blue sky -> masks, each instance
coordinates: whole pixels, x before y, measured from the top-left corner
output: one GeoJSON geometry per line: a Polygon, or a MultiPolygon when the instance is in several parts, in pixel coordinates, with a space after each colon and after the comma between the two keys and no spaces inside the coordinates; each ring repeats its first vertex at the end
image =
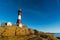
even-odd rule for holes
{"type": "Polygon", "coordinates": [[[36,29],[40,31],[47,32],[55,32],[60,33],[60,0],[0,0],[0,24],[3,22],[9,22],[16,23],[17,19],[18,8],[21,8],[22,10],[22,23],[26,25],[30,28],[36,29]]]}

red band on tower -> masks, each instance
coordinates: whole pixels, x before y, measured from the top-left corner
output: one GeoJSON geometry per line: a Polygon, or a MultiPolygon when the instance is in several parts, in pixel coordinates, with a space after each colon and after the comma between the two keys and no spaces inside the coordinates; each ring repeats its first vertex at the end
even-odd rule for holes
{"type": "Polygon", "coordinates": [[[21,12],[22,12],[20,8],[18,11],[18,15],[17,24],[19,25],[21,22],[21,12]]]}

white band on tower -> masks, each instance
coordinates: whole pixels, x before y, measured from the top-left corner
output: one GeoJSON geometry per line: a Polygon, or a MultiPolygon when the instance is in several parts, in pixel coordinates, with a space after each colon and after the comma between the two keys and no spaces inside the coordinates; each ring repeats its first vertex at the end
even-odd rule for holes
{"type": "Polygon", "coordinates": [[[18,11],[18,16],[17,23],[19,27],[22,27],[23,26],[21,22],[21,12],[22,12],[20,8],[18,11]]]}
{"type": "Polygon", "coordinates": [[[22,20],[21,19],[21,15],[18,15],[18,19],[22,20]]]}

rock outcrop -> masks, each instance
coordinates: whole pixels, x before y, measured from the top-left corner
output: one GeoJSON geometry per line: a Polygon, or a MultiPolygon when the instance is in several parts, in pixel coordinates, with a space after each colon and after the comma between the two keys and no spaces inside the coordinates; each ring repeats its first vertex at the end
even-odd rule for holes
{"type": "Polygon", "coordinates": [[[17,26],[12,26],[8,27],[0,27],[0,40],[59,40],[51,34],[49,33],[40,32],[36,30],[34,30],[30,28],[28,28],[24,26],[21,28],[17,26]]]}

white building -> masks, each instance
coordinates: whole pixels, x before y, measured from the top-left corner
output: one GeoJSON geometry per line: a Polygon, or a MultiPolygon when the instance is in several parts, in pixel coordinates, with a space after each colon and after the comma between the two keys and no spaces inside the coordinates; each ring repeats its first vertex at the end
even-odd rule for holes
{"type": "Polygon", "coordinates": [[[12,26],[12,23],[11,22],[7,22],[7,26],[12,26]]]}
{"type": "Polygon", "coordinates": [[[12,26],[12,23],[10,22],[4,22],[0,25],[3,26],[12,26]]]}

